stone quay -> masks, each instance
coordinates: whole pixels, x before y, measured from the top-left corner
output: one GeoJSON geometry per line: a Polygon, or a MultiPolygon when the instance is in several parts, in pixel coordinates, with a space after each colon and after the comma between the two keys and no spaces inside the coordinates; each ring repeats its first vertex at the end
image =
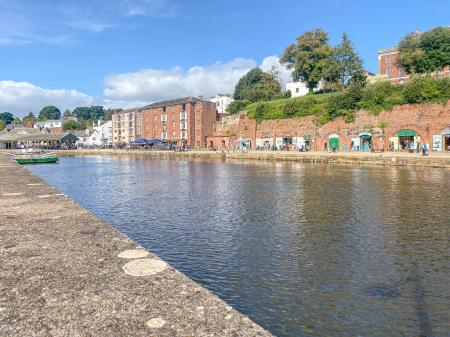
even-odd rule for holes
{"type": "Polygon", "coordinates": [[[0,259],[2,266],[0,270],[0,336],[208,336],[272,336],[268,332],[153,254],[145,249],[45,182],[8,158],[5,154],[0,153],[0,259]]]}

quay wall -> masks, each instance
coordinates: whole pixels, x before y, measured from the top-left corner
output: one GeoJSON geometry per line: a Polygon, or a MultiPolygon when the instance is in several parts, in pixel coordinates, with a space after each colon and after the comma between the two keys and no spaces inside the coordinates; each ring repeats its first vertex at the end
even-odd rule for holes
{"type": "Polygon", "coordinates": [[[339,145],[341,150],[343,146],[350,150],[352,138],[358,137],[359,133],[366,131],[371,133],[373,137],[373,150],[389,150],[390,137],[394,137],[398,131],[408,129],[416,131],[420,138],[421,143],[428,143],[431,149],[433,135],[441,135],[446,131],[450,131],[450,101],[446,104],[435,104],[407,105],[395,106],[391,111],[383,111],[377,115],[362,111],[358,111],[353,122],[347,123],[342,117],[321,126],[317,116],[308,116],[295,118],[275,120],[266,120],[258,123],[254,120],[249,120],[244,113],[234,119],[231,123],[222,125],[208,136],[208,145],[219,149],[224,147],[233,146],[238,138],[250,140],[252,149],[256,148],[257,139],[269,139],[274,145],[276,137],[302,137],[306,134],[310,136],[313,150],[321,150],[331,134],[338,134],[340,139],[339,145]]]}
{"type": "Polygon", "coordinates": [[[356,165],[375,165],[421,167],[450,168],[450,154],[436,153],[429,153],[429,155],[424,157],[416,153],[412,154],[405,152],[387,152],[379,153],[357,152],[347,152],[331,153],[320,151],[303,152],[293,151],[240,151],[236,150],[232,151],[225,150],[211,151],[196,151],[178,152],[170,151],[120,150],[64,150],[60,151],[53,151],[59,156],[98,155],[127,156],[165,158],[177,158],[184,159],[193,158],[229,160],[251,160],[274,161],[291,161],[307,163],[333,164],[356,165]]]}
{"type": "Polygon", "coordinates": [[[42,180],[8,158],[4,153],[0,153],[0,261],[2,265],[0,272],[0,336],[154,336],[226,336],[271,336],[271,334],[232,308],[220,299],[100,219],[42,180]]]}

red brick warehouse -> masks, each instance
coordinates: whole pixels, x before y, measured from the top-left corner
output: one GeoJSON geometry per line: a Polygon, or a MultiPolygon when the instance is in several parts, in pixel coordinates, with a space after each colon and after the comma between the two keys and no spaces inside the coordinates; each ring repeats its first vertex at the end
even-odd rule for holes
{"type": "Polygon", "coordinates": [[[214,129],[216,118],[216,108],[215,103],[205,101],[200,97],[185,97],[177,99],[158,102],[151,104],[141,108],[141,136],[147,139],[160,139],[170,141],[180,145],[187,145],[193,147],[206,147],[206,136],[214,129]]]}

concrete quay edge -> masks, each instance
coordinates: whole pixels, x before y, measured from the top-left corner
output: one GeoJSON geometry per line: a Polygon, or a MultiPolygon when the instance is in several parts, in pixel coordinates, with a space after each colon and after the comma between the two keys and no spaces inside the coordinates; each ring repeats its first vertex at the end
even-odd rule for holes
{"type": "Polygon", "coordinates": [[[185,336],[245,336],[272,336],[269,332],[232,308],[219,298],[136,243],[44,181],[0,153],[0,259],[2,266],[0,270],[0,336],[185,336]]]}
{"type": "Polygon", "coordinates": [[[331,164],[354,165],[373,165],[396,166],[421,167],[446,168],[450,168],[450,154],[436,154],[432,153],[424,157],[416,153],[413,154],[402,152],[366,153],[362,152],[349,152],[329,153],[325,152],[267,151],[249,151],[245,152],[239,151],[191,151],[185,152],[163,151],[109,150],[64,150],[60,151],[54,151],[60,156],[89,155],[148,156],[166,158],[217,158],[233,160],[246,160],[287,161],[308,163],[331,164]]]}

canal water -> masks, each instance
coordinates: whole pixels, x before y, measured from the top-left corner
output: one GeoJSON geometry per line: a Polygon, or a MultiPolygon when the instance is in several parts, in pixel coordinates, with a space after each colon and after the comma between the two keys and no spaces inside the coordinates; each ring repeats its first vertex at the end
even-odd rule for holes
{"type": "Polygon", "coordinates": [[[411,169],[391,167],[368,167],[268,162],[228,162],[97,156],[61,158],[59,165],[29,166],[29,169],[204,286],[278,336],[450,336],[450,331],[450,171],[434,169],[411,169]]]}

